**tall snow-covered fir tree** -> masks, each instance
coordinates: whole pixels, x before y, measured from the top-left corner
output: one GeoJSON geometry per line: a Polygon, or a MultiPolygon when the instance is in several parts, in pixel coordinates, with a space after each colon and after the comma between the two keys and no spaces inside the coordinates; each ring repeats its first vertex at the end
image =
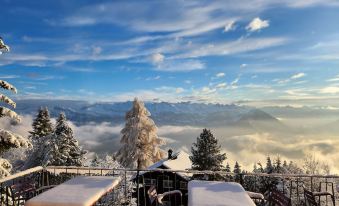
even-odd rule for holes
{"type": "MultiPolygon", "coordinates": [[[[19,135],[6,130],[0,128],[0,178],[9,175],[12,167],[10,163],[5,159],[1,158],[4,152],[12,148],[29,147],[31,146],[30,142],[26,139],[19,135]]],[[[15,112],[10,109],[6,107],[0,106],[0,118],[4,117],[8,117],[20,122],[20,118],[15,112]]],[[[5,81],[0,80],[0,88],[6,90],[13,91],[11,92],[17,93],[17,89],[12,85],[5,81]]],[[[16,103],[5,95],[0,93],[0,102],[3,102],[14,108],[16,107],[16,103]]],[[[3,41],[0,36],[0,55],[4,52],[8,52],[9,48],[3,41]]]]}
{"type": "Polygon", "coordinates": [[[50,135],[49,140],[49,144],[50,150],[46,156],[44,161],[44,165],[65,166],[83,166],[84,164],[86,151],[82,150],[78,143],[77,139],[74,137],[73,132],[67,121],[65,114],[61,113],[58,118],[57,121],[54,134],[50,135]]]}
{"type": "Polygon", "coordinates": [[[201,170],[210,170],[217,171],[222,169],[223,167],[222,163],[226,159],[226,155],[225,153],[221,153],[221,147],[218,143],[218,139],[214,137],[210,130],[204,129],[203,130],[203,131],[197,139],[197,142],[192,145],[191,150],[192,156],[190,156],[190,160],[192,161],[192,169],[201,170]]]}
{"type": "Polygon", "coordinates": [[[132,109],[126,113],[125,119],[126,119],[125,127],[121,131],[122,139],[121,137],[121,142],[123,145],[120,149],[117,154],[117,158],[121,165],[127,168],[140,169],[144,169],[165,157],[165,153],[159,146],[163,144],[163,140],[158,137],[157,132],[157,128],[154,122],[150,117],[151,116],[150,112],[146,109],[143,102],[135,98],[133,104],[132,109]]]}
{"type": "Polygon", "coordinates": [[[28,132],[30,133],[29,137],[31,140],[33,144],[33,149],[30,150],[26,152],[27,154],[27,159],[23,167],[23,169],[28,169],[34,167],[43,165],[43,162],[45,162],[46,155],[49,153],[51,144],[52,135],[54,131],[53,130],[53,126],[51,122],[49,112],[47,108],[48,107],[44,108],[40,108],[32,124],[32,131],[28,132]]]}
{"type": "Polygon", "coordinates": [[[45,137],[53,133],[53,126],[51,122],[49,112],[47,107],[43,108],[41,107],[39,110],[37,115],[32,124],[32,126],[33,130],[28,133],[30,133],[29,138],[34,141],[35,141],[43,137],[45,137]]]}

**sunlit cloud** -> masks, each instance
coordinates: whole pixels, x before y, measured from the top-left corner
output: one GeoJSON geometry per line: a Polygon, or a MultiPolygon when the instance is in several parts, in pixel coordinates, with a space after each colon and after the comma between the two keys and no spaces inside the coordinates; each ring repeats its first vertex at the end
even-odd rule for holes
{"type": "Polygon", "coordinates": [[[259,31],[265,28],[269,27],[269,21],[267,20],[262,20],[258,17],[255,18],[247,25],[246,29],[251,32],[258,31],[259,31]]]}

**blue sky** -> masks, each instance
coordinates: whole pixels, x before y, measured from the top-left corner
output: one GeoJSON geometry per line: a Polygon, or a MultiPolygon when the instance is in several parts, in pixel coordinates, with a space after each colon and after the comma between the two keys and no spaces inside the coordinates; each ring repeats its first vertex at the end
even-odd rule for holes
{"type": "Polygon", "coordinates": [[[334,0],[293,0],[191,1],[176,0],[162,1],[71,1],[67,0],[53,1],[25,1],[1,0],[2,11],[0,15],[1,22],[0,35],[11,48],[11,52],[0,56],[0,78],[8,81],[17,86],[19,93],[15,98],[39,98],[80,99],[94,101],[122,101],[131,100],[136,96],[146,101],[182,101],[222,103],[240,102],[256,106],[271,105],[295,105],[338,106],[339,82],[339,29],[337,21],[339,17],[339,2],[334,0]]]}

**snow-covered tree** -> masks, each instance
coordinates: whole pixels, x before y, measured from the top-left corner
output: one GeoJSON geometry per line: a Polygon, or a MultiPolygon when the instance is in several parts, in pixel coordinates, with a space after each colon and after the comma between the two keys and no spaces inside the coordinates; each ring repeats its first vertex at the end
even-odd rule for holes
{"type": "Polygon", "coordinates": [[[265,170],[266,171],[264,172],[269,174],[274,172],[274,168],[272,164],[272,162],[270,156],[267,157],[267,158],[265,170]]]}
{"type": "Polygon", "coordinates": [[[122,135],[121,142],[123,145],[120,149],[117,154],[117,158],[121,165],[127,168],[134,168],[144,169],[156,162],[164,158],[166,153],[158,147],[165,142],[157,136],[157,128],[154,122],[150,117],[151,115],[149,111],[145,108],[144,103],[135,98],[134,100],[132,109],[126,113],[125,119],[126,119],[125,127],[122,129],[121,134],[122,135]]]}
{"type": "Polygon", "coordinates": [[[241,173],[241,168],[240,164],[236,161],[233,172],[237,174],[241,173]]]}
{"type": "Polygon", "coordinates": [[[274,173],[284,173],[283,170],[282,163],[281,165],[281,160],[280,156],[277,156],[276,161],[275,159],[274,173]]]}
{"type": "Polygon", "coordinates": [[[47,107],[43,108],[41,107],[39,110],[37,115],[32,124],[32,126],[33,130],[29,132],[30,134],[29,136],[31,140],[36,141],[41,138],[44,137],[45,137],[53,133],[53,126],[51,122],[49,112],[47,107]]]}
{"type": "MultiPolygon", "coordinates": [[[[10,163],[6,159],[1,158],[4,152],[12,148],[29,147],[31,146],[30,142],[25,138],[19,135],[6,130],[0,128],[0,178],[8,175],[12,167],[10,163]]],[[[0,106],[0,118],[4,117],[8,117],[13,119],[19,123],[21,119],[15,112],[8,108],[0,106]]],[[[0,80],[0,88],[6,90],[13,91],[11,92],[17,93],[17,89],[12,85],[5,81],[0,80]]],[[[14,108],[16,107],[16,103],[5,95],[0,93],[0,102],[3,102],[14,108]]],[[[9,47],[5,44],[0,36],[0,55],[4,52],[9,52],[9,47]]]]}
{"type": "Polygon", "coordinates": [[[28,157],[24,165],[23,169],[27,169],[38,166],[42,166],[45,163],[52,146],[51,142],[54,136],[52,135],[54,131],[53,130],[53,126],[51,122],[48,109],[47,108],[40,108],[36,117],[32,124],[32,126],[33,130],[28,133],[30,133],[29,137],[33,143],[33,147],[31,150],[27,151],[27,155],[28,157]]]}
{"type": "Polygon", "coordinates": [[[228,162],[227,163],[225,168],[225,172],[231,172],[231,168],[228,162]]]}
{"type": "Polygon", "coordinates": [[[73,134],[73,132],[67,121],[65,114],[61,113],[58,118],[57,121],[54,134],[50,137],[49,141],[50,150],[48,153],[47,157],[44,162],[46,165],[63,166],[83,166],[85,158],[86,151],[82,150],[73,134]]]}
{"type": "Polygon", "coordinates": [[[225,153],[221,153],[221,147],[218,143],[218,139],[214,137],[210,130],[206,129],[203,129],[203,131],[197,139],[197,142],[192,145],[191,150],[192,156],[190,156],[190,160],[192,161],[192,169],[201,170],[210,170],[217,171],[222,169],[223,167],[222,163],[226,159],[226,155],[225,153]]]}
{"type": "Polygon", "coordinates": [[[121,166],[116,160],[113,155],[107,154],[102,157],[99,157],[96,153],[94,157],[92,160],[90,165],[91,167],[95,167],[111,169],[118,169],[123,167],[121,166]]]}

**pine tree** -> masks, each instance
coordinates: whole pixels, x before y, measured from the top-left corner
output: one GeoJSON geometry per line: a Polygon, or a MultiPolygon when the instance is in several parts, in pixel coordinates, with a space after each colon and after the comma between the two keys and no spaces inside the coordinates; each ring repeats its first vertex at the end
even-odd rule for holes
{"type": "Polygon", "coordinates": [[[258,170],[259,173],[264,173],[264,169],[261,163],[262,162],[259,162],[257,163],[259,167],[258,170]]]}
{"type": "Polygon", "coordinates": [[[125,119],[126,119],[125,127],[122,129],[121,133],[122,137],[120,142],[124,145],[120,149],[117,154],[117,160],[126,168],[134,168],[144,169],[165,157],[166,153],[158,147],[164,143],[157,135],[157,128],[154,122],[150,117],[151,115],[149,111],[145,108],[144,103],[135,98],[134,100],[132,109],[126,113],[125,119]]]}
{"type": "Polygon", "coordinates": [[[235,172],[235,181],[237,182],[241,182],[241,178],[240,174],[241,172],[241,168],[240,164],[236,161],[233,171],[234,174],[235,172]]]}
{"type": "Polygon", "coordinates": [[[225,172],[231,172],[231,169],[229,164],[228,161],[225,168],[225,172]]]}
{"type": "Polygon", "coordinates": [[[266,163],[265,172],[266,173],[268,174],[273,173],[274,169],[273,164],[272,166],[272,162],[270,156],[268,156],[267,159],[266,163]]]}
{"type": "MultiPolygon", "coordinates": [[[[1,158],[4,152],[5,152],[12,148],[31,147],[31,143],[26,139],[19,135],[6,130],[0,128],[0,178],[9,175],[10,170],[12,169],[12,165],[5,159],[1,158]]],[[[15,112],[8,108],[0,106],[0,118],[5,117],[9,117],[19,122],[21,119],[15,112]]],[[[12,85],[5,81],[0,80],[0,88],[5,90],[9,90],[17,94],[17,89],[12,85]]],[[[0,102],[3,102],[14,108],[16,107],[16,103],[5,95],[0,93],[0,102]]],[[[3,41],[0,36],[0,55],[4,52],[8,52],[9,48],[3,41]]]]}
{"type": "Polygon", "coordinates": [[[27,155],[28,157],[24,165],[23,169],[28,169],[34,167],[43,165],[43,161],[44,162],[46,157],[50,150],[53,131],[53,126],[51,122],[48,109],[47,108],[40,108],[36,117],[32,124],[32,126],[33,130],[28,133],[30,133],[29,137],[33,143],[33,149],[27,151],[27,155]]]}
{"type": "Polygon", "coordinates": [[[278,156],[275,162],[275,166],[274,171],[276,173],[282,173],[283,172],[283,168],[282,168],[280,156],[278,156]]]}
{"type": "Polygon", "coordinates": [[[283,168],[287,168],[288,167],[287,162],[285,159],[283,162],[283,168]]]}
{"type": "Polygon", "coordinates": [[[237,174],[240,174],[241,172],[241,167],[237,161],[236,161],[233,172],[237,174]]]}
{"type": "Polygon", "coordinates": [[[85,158],[86,151],[82,150],[77,141],[73,135],[73,132],[69,125],[68,125],[66,117],[64,113],[61,113],[58,118],[54,134],[51,135],[50,142],[51,149],[47,158],[44,162],[46,165],[63,166],[83,166],[85,158]]]}
{"type": "Polygon", "coordinates": [[[43,137],[45,137],[53,133],[53,127],[50,118],[49,112],[47,108],[47,107],[43,108],[40,108],[36,117],[32,124],[33,129],[34,130],[29,132],[30,134],[29,136],[31,140],[37,140],[43,137]]]}
{"type": "Polygon", "coordinates": [[[210,130],[204,129],[203,131],[197,139],[197,142],[192,145],[191,150],[192,156],[190,156],[190,160],[192,161],[192,169],[201,170],[209,170],[216,171],[221,170],[223,166],[222,165],[223,161],[227,158],[225,153],[221,153],[221,147],[218,143],[218,139],[214,137],[210,130]]]}

